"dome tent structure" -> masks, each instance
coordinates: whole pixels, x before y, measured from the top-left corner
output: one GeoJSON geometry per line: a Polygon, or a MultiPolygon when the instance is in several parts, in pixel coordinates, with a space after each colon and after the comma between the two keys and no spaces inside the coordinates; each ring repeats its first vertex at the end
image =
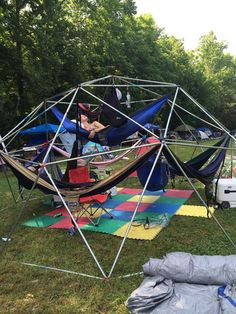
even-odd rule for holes
{"type": "MultiPolygon", "coordinates": [[[[177,103],[179,93],[182,93],[185,97],[193,102],[199,110],[202,115],[207,117],[209,122],[200,117],[200,120],[215,128],[220,130],[229,136],[235,141],[235,139],[225,127],[210,114],[195,100],[183,89],[177,84],[130,78],[119,76],[110,75],[105,77],[82,83],[69,90],[44,101],[16,126],[4,136],[2,138],[0,143],[5,143],[7,148],[11,141],[19,132],[27,127],[39,117],[43,114],[49,115],[51,109],[57,106],[61,106],[64,110],[62,110],[63,114],[58,129],[55,134],[48,147],[43,162],[31,164],[39,167],[38,175],[36,175],[28,197],[22,208],[23,211],[40,179],[40,174],[44,171],[50,184],[56,192],[74,223],[89,252],[100,272],[100,276],[95,276],[90,274],[78,273],[85,276],[102,279],[112,277],[114,270],[119,259],[136,214],[138,210],[146,189],[152,176],[153,172],[164,149],[170,154],[203,204],[230,241],[235,247],[235,245],[216,218],[186,174],[184,170],[178,162],[170,149],[172,142],[167,136],[176,107],[189,115],[199,118],[177,103]],[[73,108],[75,108],[80,97],[87,97],[95,101],[97,106],[102,105],[107,106],[120,115],[127,119],[132,126],[144,131],[158,139],[158,136],[145,127],[145,123],[151,123],[151,119],[160,108],[158,106],[162,107],[168,102],[167,109],[169,113],[165,125],[165,133],[163,137],[160,141],[159,149],[156,155],[147,180],[136,204],[131,218],[126,230],[125,234],[115,255],[114,260],[109,270],[105,271],[85,235],[72,215],[68,206],[61,192],[50,173],[50,166],[64,162],[68,161],[67,159],[52,162],[48,161],[49,154],[60,132],[61,127],[67,128],[66,122],[73,108]],[[128,87],[132,98],[132,89],[138,90],[145,91],[147,95],[154,95],[158,99],[154,104],[158,104],[155,108],[155,113],[153,113],[153,107],[148,107],[151,111],[147,121],[136,120],[118,109],[112,107],[112,105],[103,100],[101,96],[107,88],[115,87],[122,90],[128,87]],[[164,89],[167,95],[159,102],[160,93],[163,93],[164,89]],[[103,92],[94,93],[101,88],[103,92]]],[[[191,142],[175,141],[175,145],[190,146],[195,146],[191,142]]],[[[77,139],[81,136],[77,123],[75,130],[77,139]]],[[[91,157],[91,155],[81,157],[81,156],[69,158],[77,160],[91,157]]],[[[7,151],[1,151],[2,156],[12,157],[7,151]]],[[[135,147],[149,146],[153,148],[153,144],[146,144],[135,147]]],[[[111,150],[110,153],[124,150],[128,148],[124,148],[119,150],[111,150]]],[[[140,104],[146,104],[145,100],[141,99],[140,104]]],[[[120,125],[115,131],[119,132],[120,125]]],[[[96,153],[97,156],[104,153],[96,153]]]]}

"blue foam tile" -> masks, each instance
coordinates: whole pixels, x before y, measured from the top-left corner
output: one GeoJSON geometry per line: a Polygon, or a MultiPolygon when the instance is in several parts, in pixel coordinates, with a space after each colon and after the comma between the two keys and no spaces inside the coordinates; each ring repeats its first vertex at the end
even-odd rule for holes
{"type": "MultiPolygon", "coordinates": [[[[117,220],[130,221],[132,216],[133,212],[129,211],[113,210],[109,212],[113,217],[113,219],[117,220]]],[[[107,214],[103,214],[101,217],[103,218],[110,219],[110,216],[107,214]]]]}
{"type": "MultiPolygon", "coordinates": [[[[112,209],[121,204],[123,201],[111,199],[107,200],[105,203],[101,204],[104,205],[102,206],[108,209],[112,209]]],[[[92,207],[96,208],[99,206],[95,203],[92,207]]]]}
{"type": "Polygon", "coordinates": [[[162,214],[166,213],[172,215],[178,210],[180,206],[177,204],[172,204],[158,203],[154,203],[156,204],[152,204],[147,208],[146,208],[144,212],[151,212],[155,213],[162,214]]]}

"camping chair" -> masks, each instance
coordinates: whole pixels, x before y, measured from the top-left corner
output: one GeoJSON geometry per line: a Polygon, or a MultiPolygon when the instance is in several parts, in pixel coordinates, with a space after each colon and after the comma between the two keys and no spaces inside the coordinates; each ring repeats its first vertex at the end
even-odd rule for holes
{"type": "MultiPolygon", "coordinates": [[[[113,216],[109,213],[109,211],[104,208],[102,204],[110,197],[110,193],[105,193],[97,194],[92,196],[82,197],[79,198],[79,214],[78,218],[82,217],[85,213],[86,216],[89,220],[94,226],[98,226],[101,216],[100,214],[97,219],[95,221],[90,217],[94,217],[96,213],[100,210],[102,212],[104,212],[109,215],[112,220],[113,216]]],[[[90,177],[89,170],[88,166],[80,166],[75,169],[73,169],[69,170],[69,182],[71,183],[75,183],[94,182],[95,180],[91,178],[90,177]]]]}

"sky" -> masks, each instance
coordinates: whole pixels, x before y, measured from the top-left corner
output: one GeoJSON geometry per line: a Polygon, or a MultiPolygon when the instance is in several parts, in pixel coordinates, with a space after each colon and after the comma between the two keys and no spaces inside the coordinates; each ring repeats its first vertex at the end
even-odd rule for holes
{"type": "Polygon", "coordinates": [[[165,32],[169,35],[173,35],[177,38],[184,40],[185,49],[195,49],[201,36],[213,31],[216,36],[218,41],[225,41],[228,45],[228,50],[226,50],[236,57],[236,0],[174,0],[136,0],[138,14],[151,13],[156,22],[157,26],[165,29],[165,32]]]}

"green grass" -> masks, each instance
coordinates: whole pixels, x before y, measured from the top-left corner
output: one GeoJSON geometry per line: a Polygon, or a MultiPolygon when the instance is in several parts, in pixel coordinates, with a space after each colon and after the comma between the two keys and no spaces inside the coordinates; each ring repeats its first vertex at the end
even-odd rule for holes
{"type": "MultiPolygon", "coordinates": [[[[42,198],[28,203],[20,218],[12,237],[12,241],[7,245],[0,259],[1,274],[0,279],[0,313],[127,313],[124,303],[129,295],[141,282],[143,278],[139,276],[122,279],[111,279],[107,281],[103,281],[26,266],[21,263],[26,262],[47,265],[80,272],[101,275],[79,235],[70,238],[64,230],[33,228],[22,227],[22,222],[33,217],[33,214],[40,215],[51,209],[50,205],[43,204],[42,198]]],[[[212,219],[175,216],[171,221],[168,227],[161,232],[153,241],[145,241],[127,240],[124,247],[113,276],[142,271],[142,265],[151,257],[160,257],[169,252],[178,251],[184,251],[196,254],[218,254],[222,255],[235,254],[234,248],[230,245],[222,232],[212,219]]],[[[105,270],[108,272],[121,242],[121,238],[88,231],[84,233],[105,270]]],[[[1,222],[0,227],[0,237],[7,236],[21,211],[22,204],[14,204],[4,175],[0,173],[0,208],[10,207],[0,211],[1,222]]],[[[236,212],[234,208],[227,210],[218,210],[215,215],[236,242],[236,229],[234,225],[236,218],[236,212]]],[[[135,178],[129,178],[121,185],[129,187],[141,187],[135,178]]],[[[186,160],[192,153],[190,149],[184,151],[176,148],[177,153],[186,160]]],[[[182,189],[190,188],[188,182],[182,179],[177,181],[176,187],[182,189]]],[[[10,178],[17,196],[18,185],[11,174],[10,178]]],[[[199,183],[194,183],[201,195],[204,195],[203,186],[199,183]]],[[[188,203],[195,204],[200,204],[198,199],[194,194],[188,203]]],[[[44,196],[37,191],[36,196],[44,196]]],[[[1,242],[1,250],[5,242],[1,242]]],[[[120,167],[124,161],[115,167],[120,167]]]]}

